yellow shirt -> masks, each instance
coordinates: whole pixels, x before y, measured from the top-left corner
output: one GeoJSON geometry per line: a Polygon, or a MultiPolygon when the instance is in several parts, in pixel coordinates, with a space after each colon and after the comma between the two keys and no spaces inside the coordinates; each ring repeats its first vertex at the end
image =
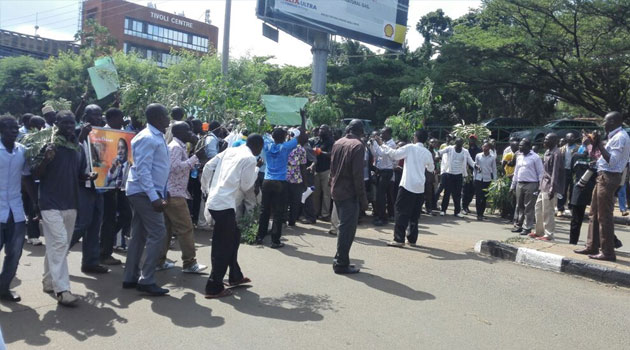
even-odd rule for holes
{"type": "MultiPolygon", "coordinates": [[[[505,172],[506,176],[511,177],[513,176],[515,168],[515,166],[510,166],[506,164],[504,167],[505,172]]],[[[514,153],[512,152],[507,152],[509,153],[505,153],[502,159],[502,162],[508,162],[508,163],[512,161],[514,157],[514,153]]]]}

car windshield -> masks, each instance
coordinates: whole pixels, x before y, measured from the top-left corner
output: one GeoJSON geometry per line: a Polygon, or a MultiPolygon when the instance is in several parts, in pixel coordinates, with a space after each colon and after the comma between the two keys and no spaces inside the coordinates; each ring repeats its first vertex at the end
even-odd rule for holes
{"type": "Polygon", "coordinates": [[[551,122],[544,125],[544,127],[550,128],[555,126],[556,124],[555,120],[554,122],[551,122]]]}

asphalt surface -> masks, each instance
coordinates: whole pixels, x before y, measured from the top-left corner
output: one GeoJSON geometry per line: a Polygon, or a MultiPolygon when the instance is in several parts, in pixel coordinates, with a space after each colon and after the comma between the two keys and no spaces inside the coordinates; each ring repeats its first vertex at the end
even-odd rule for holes
{"type": "MultiPolygon", "coordinates": [[[[44,247],[26,246],[15,285],[23,300],[20,304],[0,303],[0,325],[9,349],[231,349],[296,349],[300,348],[397,349],[423,348],[446,349],[569,349],[605,348],[626,350],[630,341],[630,290],[601,284],[593,281],[525,267],[508,262],[476,256],[472,248],[479,239],[505,239],[514,235],[497,219],[482,223],[469,219],[422,216],[420,247],[391,248],[384,245],[391,237],[393,225],[376,230],[366,225],[361,226],[351,253],[352,261],[363,269],[359,275],[341,276],[333,274],[331,264],[337,239],[327,234],[328,226],[324,224],[285,230],[286,247],[278,251],[265,247],[241,246],[239,260],[244,273],[254,281],[251,287],[237,289],[234,296],[219,300],[206,300],[202,295],[208,275],[182,275],[180,261],[175,269],[158,273],[158,282],[171,289],[169,297],[144,297],[134,290],[121,290],[122,266],[113,267],[110,274],[102,276],[87,275],[80,272],[80,245],[69,256],[72,290],[83,298],[75,309],[60,307],[52,297],[41,292],[44,247]]],[[[198,260],[209,265],[210,232],[198,231],[198,260]]],[[[569,222],[559,223],[558,240],[565,240],[569,222]]],[[[630,234],[625,227],[618,227],[618,236],[630,244],[630,234]]],[[[180,260],[179,250],[169,251],[169,259],[180,260]]]]}

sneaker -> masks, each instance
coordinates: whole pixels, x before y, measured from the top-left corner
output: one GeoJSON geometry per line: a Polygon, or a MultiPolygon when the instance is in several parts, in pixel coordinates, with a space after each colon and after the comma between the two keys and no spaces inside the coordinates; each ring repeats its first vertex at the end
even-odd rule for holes
{"type": "Polygon", "coordinates": [[[106,265],[112,266],[115,265],[121,265],[122,263],[122,261],[111,256],[108,257],[103,259],[101,259],[101,264],[106,265]]]}
{"type": "Polygon", "coordinates": [[[387,243],[387,246],[394,247],[404,247],[404,243],[399,242],[395,241],[391,241],[387,243]]]}
{"type": "Polygon", "coordinates": [[[563,212],[561,211],[557,211],[556,216],[557,217],[562,217],[563,216],[563,212]]]}
{"type": "Polygon", "coordinates": [[[172,262],[168,262],[168,261],[164,263],[160,265],[159,265],[156,267],[156,271],[161,271],[171,269],[175,267],[175,264],[172,262]]]}
{"type": "Polygon", "coordinates": [[[468,213],[469,215],[470,211],[468,208],[463,208],[465,209],[462,209],[463,214],[467,215],[468,213]]]}
{"type": "Polygon", "coordinates": [[[43,288],[43,292],[46,293],[52,293],[54,292],[54,288],[53,287],[52,282],[47,282],[44,280],[43,282],[42,280],[43,288]]]}
{"type": "Polygon", "coordinates": [[[458,213],[453,216],[455,216],[460,218],[464,218],[465,217],[462,213],[458,213]]]}
{"type": "Polygon", "coordinates": [[[43,244],[41,240],[38,238],[29,238],[28,240],[27,238],[27,243],[32,245],[35,246],[39,246],[43,244]]]}
{"type": "Polygon", "coordinates": [[[440,211],[440,215],[439,213],[440,216],[445,216],[445,212],[444,211],[440,211]]]}
{"type": "Polygon", "coordinates": [[[68,291],[63,291],[65,292],[57,293],[56,297],[59,304],[62,305],[67,306],[71,306],[75,304],[78,300],[78,297],[77,297],[68,291]]]}
{"type": "Polygon", "coordinates": [[[187,268],[185,268],[181,271],[184,273],[196,274],[207,269],[207,267],[208,266],[196,263],[195,264],[187,268]]]}
{"type": "Polygon", "coordinates": [[[284,247],[286,245],[283,243],[272,243],[270,247],[270,248],[277,249],[284,247]]]}
{"type": "Polygon", "coordinates": [[[571,217],[572,215],[572,214],[571,210],[567,210],[569,209],[563,211],[565,212],[563,213],[565,217],[571,217]]]}

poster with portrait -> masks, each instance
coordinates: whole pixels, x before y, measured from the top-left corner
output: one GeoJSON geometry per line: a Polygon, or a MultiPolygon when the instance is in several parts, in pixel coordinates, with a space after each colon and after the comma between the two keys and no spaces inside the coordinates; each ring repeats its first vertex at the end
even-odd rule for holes
{"type": "Polygon", "coordinates": [[[90,153],[90,161],[92,165],[92,171],[98,173],[98,177],[95,181],[95,184],[98,189],[109,189],[124,188],[130,167],[133,163],[131,148],[131,141],[136,133],[118,130],[99,128],[94,127],[89,135],[90,153]]]}

